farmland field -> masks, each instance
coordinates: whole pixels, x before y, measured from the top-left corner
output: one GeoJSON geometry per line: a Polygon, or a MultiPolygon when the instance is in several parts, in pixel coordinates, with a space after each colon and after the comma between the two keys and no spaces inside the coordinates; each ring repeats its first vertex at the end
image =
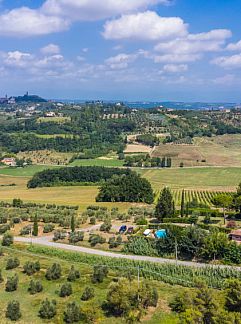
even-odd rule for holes
{"type": "Polygon", "coordinates": [[[42,171],[46,169],[55,168],[55,166],[46,165],[31,165],[33,166],[29,166],[22,168],[18,168],[8,167],[0,168],[0,175],[5,175],[14,176],[18,177],[19,176],[27,177],[25,176],[32,176],[36,173],[42,171]]]}
{"type": "MultiPolygon", "coordinates": [[[[106,318],[100,306],[106,298],[108,287],[114,277],[116,277],[116,271],[111,270],[108,276],[103,283],[96,284],[92,284],[91,277],[93,270],[92,265],[78,263],[74,263],[75,268],[80,271],[81,277],[75,282],[71,283],[73,291],[72,295],[68,297],[62,298],[58,296],[61,285],[65,283],[70,269],[70,262],[57,257],[48,258],[41,254],[35,255],[25,253],[25,247],[18,245],[19,250],[6,250],[3,257],[1,257],[0,264],[2,271],[4,282],[0,284],[1,288],[0,295],[1,306],[0,313],[0,323],[12,323],[5,319],[5,310],[8,302],[14,300],[20,301],[22,317],[17,323],[27,323],[31,324],[46,323],[63,323],[63,313],[66,307],[67,303],[74,301],[83,308],[91,311],[99,309],[98,316],[101,320],[100,323],[108,323],[119,324],[124,322],[120,319],[113,317],[106,318]],[[47,299],[51,300],[55,299],[57,303],[57,315],[49,321],[43,320],[39,318],[38,313],[40,307],[41,301],[47,299]],[[45,273],[47,268],[51,266],[54,262],[58,262],[61,266],[62,270],[62,275],[60,279],[53,281],[49,281],[45,279],[45,273]],[[30,276],[23,273],[23,266],[27,261],[40,262],[41,268],[40,272],[30,276]],[[17,290],[13,292],[5,292],[6,277],[16,274],[19,276],[19,284],[17,290]],[[42,292],[32,295],[27,290],[32,279],[41,281],[43,288],[42,292]],[[7,259],[14,256],[18,257],[20,261],[20,266],[13,270],[5,270],[7,259]],[[87,286],[93,287],[95,292],[94,298],[86,302],[81,301],[81,297],[84,290],[87,286]]],[[[158,290],[159,296],[161,301],[154,313],[151,309],[148,318],[144,323],[157,324],[162,319],[164,323],[177,323],[177,316],[171,313],[166,305],[166,311],[162,306],[168,304],[176,294],[178,288],[179,292],[183,288],[175,285],[171,285],[156,281],[152,282],[158,290]]]]}
{"type": "Polygon", "coordinates": [[[70,166],[95,166],[112,167],[122,167],[123,165],[123,161],[116,159],[107,158],[103,159],[100,158],[96,159],[79,159],[70,164],[70,166]]]}

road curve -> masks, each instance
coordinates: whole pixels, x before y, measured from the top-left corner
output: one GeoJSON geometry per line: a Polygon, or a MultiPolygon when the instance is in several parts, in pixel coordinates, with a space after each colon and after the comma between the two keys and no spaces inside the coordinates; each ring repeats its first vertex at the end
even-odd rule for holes
{"type": "Polygon", "coordinates": [[[115,258],[120,258],[138,261],[144,261],[156,263],[167,264],[174,264],[199,268],[205,267],[222,268],[231,268],[236,270],[241,271],[241,267],[235,267],[223,265],[213,265],[202,263],[192,262],[186,261],[182,261],[157,257],[144,256],[134,255],[130,255],[117,253],[94,249],[84,247],[65,244],[61,243],[57,243],[52,241],[52,236],[47,236],[43,237],[35,238],[20,237],[16,237],[13,239],[17,242],[28,243],[54,248],[66,250],[74,252],[78,252],[95,255],[108,257],[115,258]]]}

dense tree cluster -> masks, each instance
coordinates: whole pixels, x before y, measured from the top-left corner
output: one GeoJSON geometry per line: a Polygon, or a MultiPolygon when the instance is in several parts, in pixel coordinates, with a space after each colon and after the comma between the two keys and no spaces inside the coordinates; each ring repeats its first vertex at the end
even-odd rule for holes
{"type": "Polygon", "coordinates": [[[127,175],[132,173],[132,171],[128,169],[108,168],[105,167],[91,166],[81,167],[68,167],[55,169],[51,169],[45,170],[34,175],[32,179],[28,183],[28,188],[45,187],[61,185],[68,185],[82,183],[98,183],[102,181],[109,179],[114,175],[127,175]]]}
{"type": "Polygon", "coordinates": [[[143,178],[133,172],[126,175],[118,176],[114,176],[110,179],[103,183],[100,188],[100,191],[95,201],[114,202],[141,202],[151,204],[154,199],[153,191],[151,185],[147,179],[143,178]]]}

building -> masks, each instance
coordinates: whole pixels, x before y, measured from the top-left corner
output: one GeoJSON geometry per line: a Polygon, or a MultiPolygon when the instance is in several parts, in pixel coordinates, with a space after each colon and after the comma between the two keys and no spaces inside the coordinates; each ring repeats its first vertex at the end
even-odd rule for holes
{"type": "Polygon", "coordinates": [[[16,162],[15,158],[3,158],[5,159],[1,160],[2,163],[8,166],[16,166],[16,162]]]}
{"type": "Polygon", "coordinates": [[[237,229],[239,230],[234,230],[229,234],[229,238],[230,237],[232,241],[235,241],[241,244],[241,229],[237,229]]]}

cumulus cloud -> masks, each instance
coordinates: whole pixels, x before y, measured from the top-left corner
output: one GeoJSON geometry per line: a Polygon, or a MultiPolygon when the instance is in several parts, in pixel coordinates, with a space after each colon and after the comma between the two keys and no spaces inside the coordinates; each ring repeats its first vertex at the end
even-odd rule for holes
{"type": "Polygon", "coordinates": [[[124,69],[128,67],[130,62],[131,63],[133,62],[137,59],[138,55],[134,54],[128,54],[122,53],[115,56],[109,58],[105,60],[105,63],[112,69],[124,69]]]}
{"type": "Polygon", "coordinates": [[[21,37],[36,36],[43,35],[55,32],[59,32],[68,29],[69,25],[68,21],[62,18],[55,16],[45,15],[39,11],[30,9],[26,7],[15,9],[4,13],[0,15],[0,36],[14,36],[21,37]]]}
{"type": "Polygon", "coordinates": [[[184,72],[188,70],[188,66],[185,64],[181,64],[177,65],[173,64],[167,64],[163,66],[163,71],[166,72],[173,73],[177,73],[184,72]]]}
{"type": "Polygon", "coordinates": [[[14,51],[12,52],[3,53],[2,55],[3,59],[3,63],[5,66],[17,68],[24,68],[28,66],[29,64],[33,59],[33,55],[31,55],[31,54],[18,51],[14,51]]]}
{"type": "Polygon", "coordinates": [[[118,19],[105,22],[103,36],[107,39],[127,39],[150,40],[154,41],[158,40],[171,38],[185,36],[187,33],[187,24],[185,24],[181,18],[177,17],[160,17],[156,12],[150,11],[140,13],[127,15],[124,15],[118,19]]]}
{"type": "Polygon", "coordinates": [[[218,57],[211,61],[211,63],[212,63],[219,66],[223,68],[233,69],[234,68],[241,68],[241,53],[239,54],[230,56],[226,56],[218,57]]]}
{"type": "Polygon", "coordinates": [[[226,49],[230,51],[241,51],[241,40],[236,43],[232,43],[228,44],[228,45],[226,49]]]}
{"type": "Polygon", "coordinates": [[[198,54],[165,54],[163,55],[151,55],[153,56],[149,57],[153,59],[155,63],[183,63],[194,62],[202,58],[202,55],[198,54]]]}
{"type": "Polygon", "coordinates": [[[41,49],[41,52],[44,54],[59,54],[60,52],[60,47],[58,45],[52,44],[50,44],[46,46],[41,49]]]}

